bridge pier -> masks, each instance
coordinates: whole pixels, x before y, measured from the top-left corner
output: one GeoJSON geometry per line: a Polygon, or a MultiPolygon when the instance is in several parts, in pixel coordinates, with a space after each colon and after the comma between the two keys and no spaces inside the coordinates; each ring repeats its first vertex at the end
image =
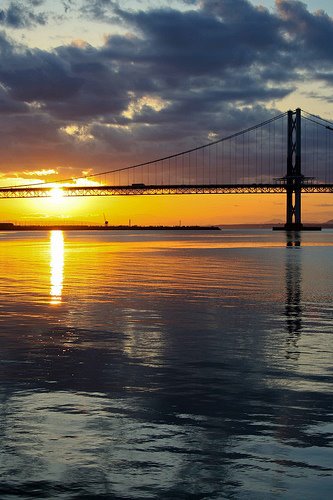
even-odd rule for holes
{"type": "Polygon", "coordinates": [[[321,227],[313,226],[303,226],[302,221],[302,209],[301,204],[302,186],[307,179],[302,173],[301,168],[301,109],[299,107],[294,111],[288,111],[288,115],[287,168],[287,174],[280,180],[283,181],[286,188],[286,223],[282,226],[272,228],[275,230],[298,231],[303,230],[321,230],[321,227]]]}
{"type": "Polygon", "coordinates": [[[290,230],[294,230],[298,231],[303,229],[304,227],[301,220],[301,189],[292,185],[287,187],[287,201],[286,212],[287,210],[286,218],[286,222],[283,229],[290,230]]]}
{"type": "Polygon", "coordinates": [[[301,216],[301,185],[304,178],[301,172],[301,109],[297,108],[295,112],[291,111],[288,111],[288,140],[287,163],[287,175],[285,176],[286,188],[286,193],[287,197],[286,202],[286,223],[284,227],[287,230],[294,230],[298,231],[304,228],[303,227],[301,216]]]}

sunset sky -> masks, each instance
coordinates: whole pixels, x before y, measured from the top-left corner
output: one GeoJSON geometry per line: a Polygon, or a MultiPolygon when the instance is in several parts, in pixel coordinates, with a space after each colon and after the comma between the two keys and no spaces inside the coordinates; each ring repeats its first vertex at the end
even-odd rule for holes
{"type": "MultiPolygon", "coordinates": [[[[36,0],[4,1],[0,5],[0,123],[1,135],[0,182],[2,186],[83,176],[137,163],[167,155],[209,142],[211,137],[221,137],[251,126],[289,109],[299,107],[333,121],[333,2],[329,0],[296,1],[292,0],[123,0],[36,0]]],[[[59,220],[103,223],[103,212],[112,224],[127,223],[129,218],[135,224],[195,224],[262,222],[285,218],[285,199],[283,195],[183,196],[30,200],[1,200],[0,221],[29,222],[59,220]]],[[[304,221],[324,221],[333,218],[333,195],[303,196],[304,221]]]]}

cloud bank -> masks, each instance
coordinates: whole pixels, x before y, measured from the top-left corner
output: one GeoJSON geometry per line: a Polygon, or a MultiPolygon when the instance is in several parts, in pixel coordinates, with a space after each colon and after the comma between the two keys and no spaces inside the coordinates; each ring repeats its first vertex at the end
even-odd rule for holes
{"type": "MultiPolygon", "coordinates": [[[[165,154],[204,143],[211,135],[221,136],[264,120],[277,113],[274,104],[296,90],[301,83],[326,85],[326,94],[330,94],[333,81],[333,19],[322,11],[310,12],[302,1],[277,0],[275,11],[255,6],[247,0],[238,0],[236,9],[233,0],[207,0],[188,2],[188,9],[162,8],[129,11],[112,1],[97,0],[76,5],[82,18],[117,24],[123,26],[123,34],[107,34],[103,46],[95,47],[76,37],[71,45],[62,45],[50,51],[28,47],[13,40],[8,29],[0,33],[0,145],[5,152],[1,160],[3,169],[31,166],[35,169],[65,167],[74,174],[91,167],[98,171],[165,154]]],[[[39,13],[42,1],[30,1],[26,10],[20,2],[14,2],[0,12],[0,27],[23,28],[48,22],[46,14],[39,13]]],[[[66,2],[66,10],[73,10],[73,2],[66,2]]]]}

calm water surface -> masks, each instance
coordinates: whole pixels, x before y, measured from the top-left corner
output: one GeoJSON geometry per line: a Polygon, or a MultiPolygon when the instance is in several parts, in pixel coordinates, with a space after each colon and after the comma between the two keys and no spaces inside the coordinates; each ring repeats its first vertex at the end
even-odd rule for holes
{"type": "Polygon", "coordinates": [[[333,231],[292,236],[267,230],[231,231],[213,232],[66,232],[0,233],[0,419],[0,500],[40,498],[61,499],[332,499],[333,484],[332,421],[333,231]]]}

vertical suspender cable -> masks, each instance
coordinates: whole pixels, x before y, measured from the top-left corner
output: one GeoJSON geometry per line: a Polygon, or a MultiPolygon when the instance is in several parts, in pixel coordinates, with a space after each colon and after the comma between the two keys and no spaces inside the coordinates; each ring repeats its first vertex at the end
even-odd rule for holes
{"type": "Polygon", "coordinates": [[[258,169],[257,146],[257,130],[256,128],[255,135],[255,160],[256,164],[255,173],[255,182],[258,183],[258,169]]]}
{"type": "Polygon", "coordinates": [[[328,139],[327,134],[328,132],[326,128],[325,131],[325,184],[327,181],[327,171],[328,153],[328,139]]]}
{"type": "Polygon", "coordinates": [[[316,126],[316,175],[318,179],[319,177],[319,139],[318,126],[316,126]]]}
{"type": "Polygon", "coordinates": [[[275,177],[275,122],[273,122],[272,140],[272,144],[271,147],[273,151],[272,156],[271,163],[271,167],[272,183],[275,177]]]}
{"type": "Polygon", "coordinates": [[[217,171],[218,165],[217,167],[218,159],[218,144],[215,144],[215,182],[217,185],[218,181],[217,171]]]}
{"type": "Polygon", "coordinates": [[[231,150],[231,139],[229,142],[229,184],[231,184],[232,167],[231,150]]]}
{"type": "Polygon", "coordinates": [[[302,168],[304,174],[304,171],[306,175],[307,169],[307,120],[303,120],[304,124],[302,127],[302,144],[304,152],[302,159],[302,168]]]}
{"type": "Polygon", "coordinates": [[[268,128],[268,181],[271,182],[271,128],[269,123],[268,128]]]}
{"type": "Polygon", "coordinates": [[[202,151],[202,183],[205,184],[205,148],[203,148],[202,151]]]}
{"type": "Polygon", "coordinates": [[[209,150],[211,150],[211,146],[209,146],[208,149],[208,184],[212,184],[210,177],[211,173],[211,154],[210,156],[211,151],[209,150]]]}
{"type": "Polygon", "coordinates": [[[260,127],[261,144],[260,145],[260,180],[262,184],[262,179],[263,171],[262,173],[263,167],[263,133],[263,127],[260,127]]]}
{"type": "Polygon", "coordinates": [[[242,182],[244,185],[245,181],[245,147],[245,134],[243,134],[242,137],[242,182]]]}

